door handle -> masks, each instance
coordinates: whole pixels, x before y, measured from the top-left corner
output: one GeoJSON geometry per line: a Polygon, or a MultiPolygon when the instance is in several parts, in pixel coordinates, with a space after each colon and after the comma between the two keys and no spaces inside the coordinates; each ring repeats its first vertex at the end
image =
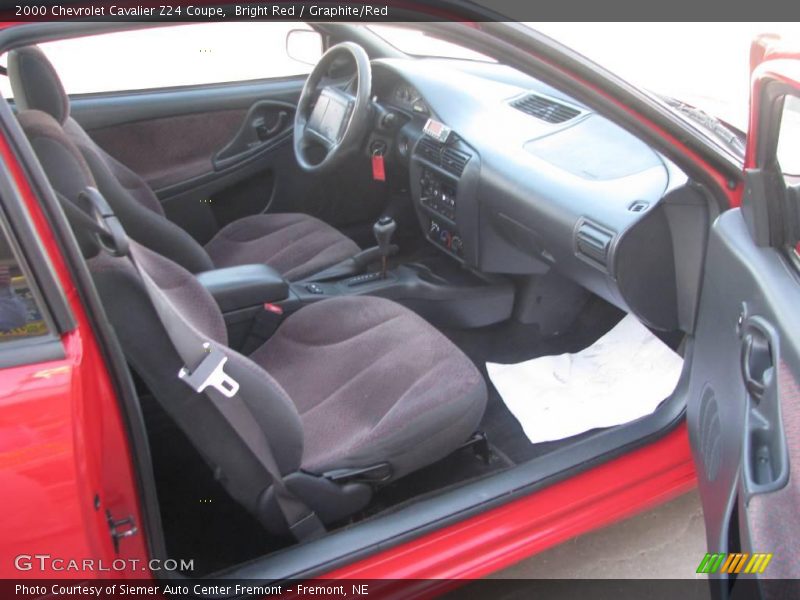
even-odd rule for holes
{"type": "Polygon", "coordinates": [[[788,452],[780,412],[780,397],[777,382],[777,367],[779,363],[780,339],[777,330],[762,317],[756,316],[744,320],[741,330],[741,349],[740,364],[741,376],[747,392],[746,410],[743,434],[743,478],[747,494],[767,493],[781,488],[788,479],[788,452]]]}
{"type": "Polygon", "coordinates": [[[741,374],[748,393],[758,402],[762,399],[774,373],[774,365],[770,341],[760,330],[752,328],[744,335],[742,340],[741,363],[741,374]]]}
{"type": "Polygon", "coordinates": [[[211,158],[215,170],[219,171],[230,167],[248,159],[269,148],[271,143],[280,143],[293,117],[293,108],[287,103],[271,101],[259,101],[250,107],[246,116],[232,140],[228,143],[211,158]]]}
{"type": "Polygon", "coordinates": [[[265,120],[262,118],[255,123],[256,135],[261,142],[265,142],[283,130],[285,126],[288,116],[288,112],[284,111],[280,111],[277,116],[276,120],[272,126],[267,126],[265,120]]]}

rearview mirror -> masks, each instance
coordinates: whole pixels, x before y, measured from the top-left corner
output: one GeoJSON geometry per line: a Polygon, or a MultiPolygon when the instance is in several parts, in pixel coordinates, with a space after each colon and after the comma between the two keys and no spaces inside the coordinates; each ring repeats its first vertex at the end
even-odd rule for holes
{"type": "Polygon", "coordinates": [[[286,51],[288,56],[292,59],[299,62],[310,65],[316,65],[323,53],[323,42],[321,34],[316,31],[304,29],[293,29],[288,32],[286,38],[286,51]]]}

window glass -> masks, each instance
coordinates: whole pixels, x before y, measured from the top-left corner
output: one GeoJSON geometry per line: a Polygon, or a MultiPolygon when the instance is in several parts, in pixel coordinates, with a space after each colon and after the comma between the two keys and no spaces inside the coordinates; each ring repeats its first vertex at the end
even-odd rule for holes
{"type": "Polygon", "coordinates": [[[38,301],[34,295],[31,284],[22,269],[12,249],[4,228],[0,222],[0,345],[16,340],[39,337],[48,333],[48,328],[38,301]]]}
{"type": "MultiPolygon", "coordinates": [[[[776,155],[786,185],[789,202],[783,206],[789,207],[789,204],[800,205],[800,97],[787,94],[784,98],[779,128],[776,155]]],[[[796,267],[800,265],[800,235],[797,230],[800,226],[800,221],[795,217],[794,225],[790,228],[794,238],[789,240],[796,267]]],[[[792,219],[791,212],[786,212],[787,219],[792,219]]]]}
{"type": "MultiPolygon", "coordinates": [[[[313,66],[290,58],[286,50],[286,36],[291,29],[313,30],[306,25],[295,22],[216,22],[151,28],[75,38],[39,44],[54,65],[68,94],[76,94],[147,89],[232,82],[308,74],[313,66]]],[[[2,77],[0,89],[6,98],[12,97],[8,77],[2,77]]]]}
{"type": "Polygon", "coordinates": [[[777,157],[782,171],[791,183],[796,183],[800,173],[800,98],[790,95],[785,97],[780,125],[777,150],[777,157]]]}

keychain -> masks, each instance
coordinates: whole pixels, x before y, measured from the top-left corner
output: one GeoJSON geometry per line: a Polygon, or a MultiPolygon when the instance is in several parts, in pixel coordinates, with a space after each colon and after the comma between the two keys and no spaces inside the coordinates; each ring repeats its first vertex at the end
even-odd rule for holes
{"type": "Polygon", "coordinates": [[[386,180],[384,158],[382,152],[378,147],[373,152],[371,157],[372,167],[372,172],[373,180],[385,182],[386,180]]]}

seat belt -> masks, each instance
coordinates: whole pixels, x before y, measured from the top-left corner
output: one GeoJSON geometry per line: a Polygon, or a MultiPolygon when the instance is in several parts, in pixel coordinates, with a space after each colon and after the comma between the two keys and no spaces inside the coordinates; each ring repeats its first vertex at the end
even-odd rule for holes
{"type": "MultiPolygon", "coordinates": [[[[176,375],[198,393],[209,399],[244,442],[270,476],[276,501],[293,536],[300,542],[320,538],[326,531],[319,517],[286,486],[268,441],[254,418],[245,397],[254,398],[250,389],[242,389],[239,382],[223,370],[228,358],[224,353],[184,320],[178,311],[145,270],[140,267],[136,255],[139,250],[130,244],[123,228],[100,192],[93,188],[87,188],[78,196],[94,214],[94,218],[59,194],[57,194],[69,215],[75,218],[81,226],[97,234],[103,247],[114,255],[127,257],[141,280],[159,319],[184,366],[176,375]]],[[[242,373],[242,379],[248,379],[248,373],[242,373]]]]}

